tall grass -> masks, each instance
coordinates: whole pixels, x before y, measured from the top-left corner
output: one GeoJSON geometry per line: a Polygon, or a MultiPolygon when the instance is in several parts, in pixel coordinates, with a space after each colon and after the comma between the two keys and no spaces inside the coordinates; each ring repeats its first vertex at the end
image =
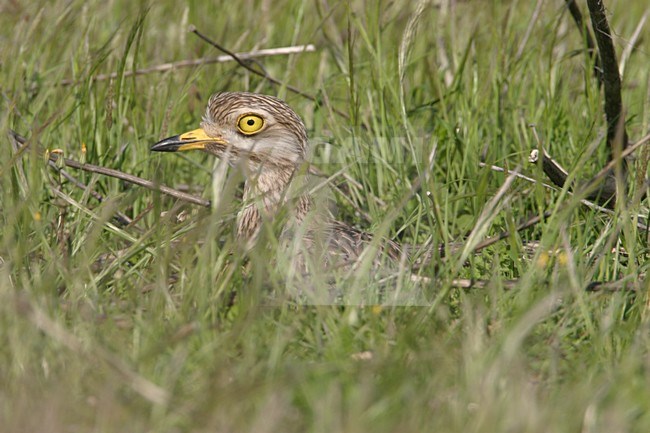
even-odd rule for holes
{"type": "MultiPolygon", "coordinates": [[[[0,155],[0,431],[494,431],[571,432],[649,431],[650,363],[646,284],[647,234],[636,227],[636,214],[648,214],[644,203],[620,201],[612,215],[586,208],[565,191],[544,189],[541,168],[526,163],[530,151],[541,143],[578,179],[586,179],[605,164],[603,103],[578,33],[560,1],[545,1],[535,21],[532,2],[365,2],[281,1],[199,2],[60,1],[6,2],[0,5],[0,128],[4,137],[10,128],[30,139],[17,154],[6,137],[0,155]],[[427,298],[416,306],[354,304],[313,306],[273,298],[286,284],[266,248],[244,257],[233,233],[242,177],[235,169],[214,177],[215,163],[208,155],[152,155],[147,148],[159,139],[197,126],[210,93],[222,90],[244,90],[280,95],[304,118],[310,133],[313,164],[343,186],[333,193],[338,218],[376,234],[411,244],[465,241],[468,249],[417,271],[418,284],[405,272],[389,287],[423,291],[427,298]],[[186,31],[191,24],[233,51],[315,42],[318,52],[262,60],[269,74],[316,96],[318,104],[276,87],[232,63],[127,78],[126,71],[182,59],[216,55],[214,49],[186,31]],[[107,199],[101,203],[44,164],[45,151],[58,149],[67,156],[188,189],[219,203],[210,210],[196,208],[117,180],[83,172],[69,172],[107,199]],[[586,292],[589,283],[627,278],[630,291],[586,292]],[[476,255],[469,252],[472,244],[509,229],[511,236],[476,255]],[[518,222],[551,209],[554,214],[529,231],[514,233],[518,222]],[[539,182],[529,183],[479,165],[481,161],[528,174],[539,182]],[[483,289],[462,290],[451,283],[460,277],[489,281],[483,289]],[[116,210],[138,220],[127,228],[114,220],[116,210]],[[93,75],[118,71],[116,80],[93,82],[93,75]],[[533,240],[540,246],[530,255],[524,247],[533,240]],[[74,85],[58,85],[71,77],[74,85]]],[[[630,136],[637,139],[647,132],[650,119],[648,27],[625,67],[624,96],[630,136]]],[[[622,51],[648,5],[641,1],[607,1],[618,53],[622,51]]],[[[350,293],[387,284],[370,275],[339,282],[350,293]]]]}

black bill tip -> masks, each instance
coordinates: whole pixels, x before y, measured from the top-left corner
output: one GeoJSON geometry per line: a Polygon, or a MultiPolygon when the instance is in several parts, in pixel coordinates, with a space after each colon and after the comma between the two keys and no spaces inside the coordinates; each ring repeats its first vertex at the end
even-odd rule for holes
{"type": "Polygon", "coordinates": [[[180,135],[170,137],[166,138],[154,144],[150,149],[150,151],[167,152],[174,152],[178,151],[180,147],[186,143],[181,140],[180,135]]]}

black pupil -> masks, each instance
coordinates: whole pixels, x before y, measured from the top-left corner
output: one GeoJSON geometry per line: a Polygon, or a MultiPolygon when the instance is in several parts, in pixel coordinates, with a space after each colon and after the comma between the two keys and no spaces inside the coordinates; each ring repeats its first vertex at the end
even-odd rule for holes
{"type": "Polygon", "coordinates": [[[247,121],[247,125],[252,126],[256,123],[255,122],[253,119],[250,119],[247,121]]]}

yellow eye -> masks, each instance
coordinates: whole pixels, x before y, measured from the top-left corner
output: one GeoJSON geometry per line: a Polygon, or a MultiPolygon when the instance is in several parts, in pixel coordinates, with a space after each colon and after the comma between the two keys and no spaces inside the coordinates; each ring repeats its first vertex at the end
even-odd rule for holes
{"type": "Polygon", "coordinates": [[[237,126],[240,132],[246,135],[254,134],[258,132],[263,128],[264,124],[264,119],[258,115],[252,114],[245,114],[239,118],[237,126]]]}

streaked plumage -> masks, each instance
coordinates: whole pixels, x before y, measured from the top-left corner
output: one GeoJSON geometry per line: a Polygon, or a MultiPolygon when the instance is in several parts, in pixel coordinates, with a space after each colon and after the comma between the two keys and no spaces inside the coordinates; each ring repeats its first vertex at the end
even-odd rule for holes
{"type": "MultiPolygon", "coordinates": [[[[152,151],[172,151],[200,149],[226,161],[231,165],[242,167],[245,177],[243,206],[238,215],[238,236],[250,246],[257,238],[263,219],[273,219],[283,206],[290,207],[291,219],[285,226],[285,235],[300,233],[300,240],[306,249],[324,249],[327,262],[334,265],[355,262],[372,239],[371,235],[328,217],[324,221],[321,216],[313,218],[307,217],[314,208],[314,198],[307,193],[305,176],[301,175],[308,149],[307,133],[303,121],[284,101],[272,96],[242,92],[225,92],[212,95],[199,129],[163,140],[151,147],[152,151]],[[310,228],[302,227],[307,218],[310,228]]],[[[402,255],[399,245],[387,240],[381,242],[380,247],[396,260],[402,255]]]]}

